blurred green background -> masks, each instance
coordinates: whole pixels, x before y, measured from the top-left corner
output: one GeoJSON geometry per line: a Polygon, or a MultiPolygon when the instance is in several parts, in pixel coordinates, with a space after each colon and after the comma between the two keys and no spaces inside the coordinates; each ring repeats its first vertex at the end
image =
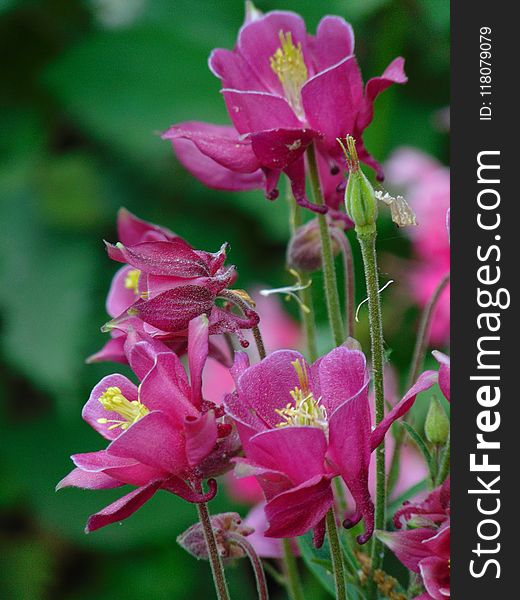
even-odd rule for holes
{"type": "MultiPolygon", "coordinates": [[[[87,536],[82,532],[87,516],[110,502],[119,493],[66,490],[56,494],[53,486],[70,470],[69,454],[101,448],[101,439],[80,419],[80,410],[94,384],[104,375],[119,369],[113,365],[84,365],[84,358],[98,349],[105,340],[98,327],[106,320],[103,301],[116,266],[107,259],[101,239],[115,240],[115,214],[121,204],[142,217],[170,227],[198,247],[215,251],[225,239],[231,244],[230,260],[238,266],[241,288],[260,282],[273,287],[291,283],[283,265],[287,235],[287,208],[284,202],[267,203],[260,193],[225,193],[208,190],[182,170],[157,134],[176,121],[195,119],[227,122],[218,81],[207,69],[207,56],[213,47],[232,47],[244,14],[241,0],[52,0],[46,1],[0,0],[0,228],[1,409],[0,422],[0,599],[70,599],[212,598],[209,567],[198,563],[176,546],[175,537],[196,519],[194,508],[163,492],[127,521],[87,536]]],[[[365,136],[368,149],[381,161],[397,146],[411,143],[447,161],[448,136],[434,128],[435,113],[449,102],[449,4],[447,0],[331,0],[327,2],[258,0],[258,9],[292,9],[303,14],[312,32],[323,13],[341,14],[355,26],[358,58],[366,78],[378,74],[398,54],[406,56],[409,84],[386,92],[378,101],[375,120],[365,136]]],[[[411,353],[417,309],[410,306],[394,317],[389,306],[386,318],[395,323],[387,338],[394,362],[403,372],[411,353]]],[[[250,569],[229,568],[234,598],[254,598],[250,569]]],[[[384,224],[380,242],[382,250],[401,257],[409,256],[409,243],[384,224]]],[[[308,597],[320,598],[323,593],[310,578],[308,597]]],[[[231,507],[224,496],[213,504],[212,511],[231,507]]],[[[284,598],[282,591],[274,589],[274,598],[284,598]]],[[[319,293],[319,277],[312,288],[319,293]]],[[[358,337],[367,339],[362,326],[358,337]]]]}

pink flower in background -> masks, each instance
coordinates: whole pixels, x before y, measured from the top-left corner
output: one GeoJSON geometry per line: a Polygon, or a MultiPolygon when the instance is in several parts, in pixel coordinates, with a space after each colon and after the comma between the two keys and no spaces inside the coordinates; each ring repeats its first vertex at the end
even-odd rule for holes
{"type": "Polygon", "coordinates": [[[404,522],[414,519],[415,523],[419,520],[420,524],[431,526],[440,525],[449,520],[450,516],[450,478],[448,477],[442,484],[436,488],[421,502],[414,503],[410,502],[405,502],[401,508],[394,514],[393,518],[394,524],[397,529],[401,528],[404,522]]]}
{"type": "MultiPolygon", "coordinates": [[[[401,148],[394,153],[384,167],[388,183],[403,189],[408,202],[416,214],[418,227],[409,228],[405,230],[413,242],[415,263],[409,271],[409,282],[411,293],[421,307],[426,305],[441,280],[450,270],[450,254],[449,235],[447,231],[447,215],[450,204],[450,173],[448,169],[429,156],[413,148],[401,148]]],[[[450,295],[448,286],[443,292],[436,308],[431,329],[431,340],[433,344],[446,344],[449,340],[450,312],[450,295]]]]}
{"type": "Polygon", "coordinates": [[[58,484],[58,488],[72,486],[90,489],[114,488],[127,484],[138,487],[88,519],[87,531],[91,531],[128,517],[161,488],[192,502],[206,501],[216,493],[215,480],[209,480],[210,490],[206,495],[201,492],[201,481],[226,471],[229,466],[229,458],[238,452],[238,441],[230,425],[222,422],[223,410],[202,398],[202,373],[208,353],[208,320],[204,314],[189,323],[188,349],[189,379],[178,357],[159,341],[151,339],[139,341],[127,348],[127,359],[140,381],[139,387],[122,375],[116,374],[105,377],[94,389],[83,410],[83,418],[99,433],[110,442],[106,450],[73,455],[72,460],[77,467],[58,484]]]}
{"type": "MultiPolygon", "coordinates": [[[[280,539],[269,537],[264,535],[268,528],[268,524],[265,512],[265,502],[261,502],[253,507],[244,519],[244,525],[254,528],[254,532],[248,536],[248,540],[253,546],[258,555],[263,558],[283,558],[283,552],[282,543],[280,539]]],[[[299,555],[298,545],[293,540],[291,546],[295,556],[299,555]]]]}
{"type": "Polygon", "coordinates": [[[236,378],[236,392],[225,399],[226,412],[235,420],[245,453],[245,459],[236,459],[239,471],[256,476],[264,492],[267,502],[265,509],[269,527],[265,535],[275,537],[295,537],[313,528],[320,528],[324,517],[333,502],[331,479],[340,474],[354,499],[357,508],[345,524],[350,527],[365,519],[365,533],[359,537],[360,544],[366,542],[373,532],[373,506],[368,489],[368,473],[371,452],[380,444],[392,422],[410,408],[419,392],[430,387],[435,380],[436,373],[428,372],[422,375],[416,384],[373,431],[368,396],[369,379],[364,354],[340,346],[309,366],[296,351],[282,350],[275,352],[256,365],[248,367],[247,356],[239,353],[233,370],[236,378]]]}
{"type": "Polygon", "coordinates": [[[336,189],[344,182],[345,163],[336,138],[352,134],[357,140],[360,159],[376,170],[378,177],[382,175],[380,166],[368,153],[362,144],[362,133],[373,119],[373,103],[376,97],[393,83],[406,83],[403,58],[396,58],[380,77],[370,78],[365,87],[354,53],[354,36],[351,26],[340,17],[326,16],[320,22],[315,36],[308,34],[303,19],[293,12],[274,11],[261,15],[257,12],[247,14],[233,50],[215,49],[209,59],[209,68],[222,82],[222,91],[232,126],[222,126],[192,121],[172,126],[162,137],[170,140],[181,163],[195,176],[210,187],[228,190],[264,188],[268,199],[274,199],[278,196],[277,183],[282,171],[290,178],[294,196],[299,204],[318,212],[324,211],[306,199],[304,153],[309,144],[316,143],[321,181],[328,205],[337,210],[344,194],[336,189]]]}

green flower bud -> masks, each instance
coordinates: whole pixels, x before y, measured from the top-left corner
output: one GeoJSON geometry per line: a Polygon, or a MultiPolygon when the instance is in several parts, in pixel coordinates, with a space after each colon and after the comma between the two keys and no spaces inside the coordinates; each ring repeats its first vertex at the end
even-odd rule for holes
{"type": "Polygon", "coordinates": [[[346,138],[346,146],[338,139],[346,158],[349,169],[349,177],[345,193],[345,201],[347,213],[355,225],[356,232],[359,234],[367,234],[376,232],[376,223],[378,212],[377,201],[373,187],[361,169],[355,145],[355,141],[353,137],[349,135],[346,138]]]}
{"type": "Polygon", "coordinates": [[[444,409],[437,398],[434,395],[431,400],[429,409],[425,423],[425,431],[426,437],[431,444],[444,445],[448,438],[450,430],[450,421],[444,409]]]}

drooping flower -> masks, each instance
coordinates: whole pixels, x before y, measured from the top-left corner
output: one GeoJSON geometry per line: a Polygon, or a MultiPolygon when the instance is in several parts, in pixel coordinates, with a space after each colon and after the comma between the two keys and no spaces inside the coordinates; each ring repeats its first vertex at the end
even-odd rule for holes
{"type": "MultiPolygon", "coordinates": [[[[416,214],[418,227],[404,229],[405,233],[411,237],[414,251],[414,264],[407,271],[407,277],[411,294],[422,308],[426,305],[443,277],[450,271],[450,252],[449,235],[446,230],[450,203],[450,173],[448,169],[426,154],[412,148],[401,148],[394,153],[384,167],[389,183],[404,190],[408,202],[416,214]]],[[[449,339],[450,317],[450,293],[448,285],[442,293],[434,312],[430,336],[433,344],[445,344],[449,339]]]]}
{"type": "Polygon", "coordinates": [[[440,525],[449,520],[450,516],[450,478],[448,477],[443,483],[432,491],[423,501],[415,503],[409,502],[405,502],[401,508],[395,512],[393,519],[394,524],[397,529],[401,528],[404,522],[409,521],[413,519],[415,525],[419,524],[423,525],[432,526],[440,525]]]}
{"type": "Polygon", "coordinates": [[[382,76],[370,79],[365,86],[354,54],[354,36],[351,26],[340,17],[326,16],[320,22],[315,36],[308,34],[303,19],[294,12],[274,11],[262,15],[250,11],[238,35],[234,50],[216,49],[211,54],[208,67],[222,82],[222,91],[232,126],[223,126],[191,121],[172,126],[162,137],[171,141],[181,163],[195,176],[210,187],[228,190],[265,188],[266,198],[273,199],[278,196],[277,183],[282,171],[290,178],[294,196],[299,204],[321,213],[324,209],[309,203],[305,194],[305,170],[304,153],[310,144],[315,144],[322,188],[329,206],[337,211],[341,203],[346,165],[336,140],[350,134],[357,139],[360,159],[375,169],[379,177],[383,175],[380,166],[368,153],[362,143],[363,132],[373,119],[373,104],[376,97],[393,83],[406,83],[403,58],[397,58],[387,67],[382,76]]]}
{"type": "Polygon", "coordinates": [[[333,501],[331,481],[335,476],[341,476],[353,497],[356,505],[355,513],[346,521],[346,526],[355,526],[363,517],[366,532],[357,539],[364,544],[373,532],[374,510],[368,489],[368,475],[371,452],[380,444],[391,424],[411,407],[417,394],[434,384],[436,373],[427,371],[373,431],[368,396],[369,378],[364,355],[359,351],[338,347],[310,366],[297,351],[279,350],[250,368],[244,354],[237,354],[235,365],[236,391],[225,399],[226,411],[235,421],[246,456],[237,460],[239,471],[256,476],[263,489],[267,502],[265,509],[269,525],[266,535],[273,537],[295,537],[313,528],[319,528],[333,501]]]}
{"type": "Polygon", "coordinates": [[[138,386],[122,375],[116,374],[105,377],[93,390],[83,410],[83,419],[110,442],[107,449],[71,456],[76,468],[58,484],[58,488],[72,486],[90,489],[115,488],[126,484],[137,486],[134,490],[89,518],[86,530],[91,531],[128,517],[161,488],[192,502],[207,501],[216,493],[215,480],[208,479],[209,491],[202,494],[201,481],[223,473],[229,468],[229,458],[238,452],[239,444],[230,424],[223,422],[223,410],[203,398],[201,380],[208,352],[208,320],[204,314],[189,322],[188,349],[189,378],[177,355],[156,339],[141,340],[127,348],[127,360],[140,381],[138,386]]]}
{"type": "Polygon", "coordinates": [[[226,243],[216,254],[194,249],[181,238],[169,231],[147,223],[122,210],[118,217],[118,232],[122,240],[115,245],[106,243],[109,256],[114,260],[126,264],[114,277],[107,302],[107,310],[114,318],[104,326],[104,331],[116,331],[108,349],[92,358],[97,360],[116,357],[119,351],[119,361],[123,360],[121,353],[125,333],[133,329],[178,345],[185,343],[189,321],[201,314],[208,314],[210,335],[233,331],[246,346],[247,344],[241,330],[255,326],[258,322],[258,314],[249,309],[243,317],[215,304],[216,299],[237,279],[234,266],[226,267],[226,243]]]}

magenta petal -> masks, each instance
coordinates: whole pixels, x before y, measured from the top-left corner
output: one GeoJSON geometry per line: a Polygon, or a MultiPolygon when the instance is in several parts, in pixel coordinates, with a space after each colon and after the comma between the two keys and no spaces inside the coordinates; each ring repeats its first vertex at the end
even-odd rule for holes
{"type": "Polygon", "coordinates": [[[131,309],[132,313],[138,316],[144,321],[163,331],[176,332],[187,330],[190,320],[204,313],[209,314],[213,305],[214,295],[204,287],[193,285],[184,285],[167,291],[149,300],[138,300],[131,309]]]}
{"type": "Polygon", "coordinates": [[[264,16],[245,24],[241,29],[238,36],[237,47],[239,54],[243,57],[257,77],[266,88],[276,93],[283,93],[277,76],[271,68],[270,59],[280,46],[280,32],[291,33],[293,42],[296,46],[301,43],[304,56],[308,68],[312,68],[312,64],[307,59],[307,35],[304,21],[297,13],[282,11],[271,11],[264,16]]]}
{"type": "Polygon", "coordinates": [[[289,426],[269,430],[258,434],[251,439],[248,448],[248,458],[258,465],[277,471],[285,473],[296,486],[318,475],[325,473],[325,453],[327,449],[327,441],[323,430],[315,427],[295,426],[289,426]]]}
{"type": "Polygon", "coordinates": [[[229,89],[223,89],[222,91],[230,118],[240,134],[252,133],[279,128],[301,128],[302,124],[298,119],[285,98],[262,92],[244,91],[229,89]]]}
{"type": "Polygon", "coordinates": [[[330,417],[347,399],[352,398],[361,392],[365,393],[365,402],[368,408],[368,389],[369,377],[364,354],[356,350],[350,350],[341,346],[330,352],[320,360],[317,368],[313,365],[312,370],[317,373],[320,388],[319,393],[330,417]]]}
{"type": "Polygon", "coordinates": [[[138,488],[114,502],[99,512],[91,516],[88,520],[86,528],[86,532],[88,533],[115,522],[121,521],[129,517],[154,495],[160,486],[161,482],[152,482],[146,486],[138,488]]]}
{"type": "Polygon", "coordinates": [[[172,140],[172,145],[175,153],[179,161],[190,173],[204,184],[213,189],[234,191],[243,190],[262,189],[264,181],[262,172],[258,170],[252,173],[241,173],[235,172],[223,166],[211,158],[202,153],[192,141],[185,139],[181,139],[177,138],[172,140]]]}
{"type": "Polygon", "coordinates": [[[450,526],[447,525],[440,528],[437,533],[423,543],[427,546],[431,553],[448,561],[450,557],[450,526]]]}
{"type": "Polygon", "coordinates": [[[106,489],[118,487],[124,484],[101,472],[88,472],[76,467],[56,485],[56,491],[65,487],[76,487],[86,489],[106,489]]]}
{"type": "Polygon", "coordinates": [[[330,476],[318,475],[299,486],[278,495],[266,504],[265,511],[269,524],[269,529],[265,532],[265,536],[279,538],[296,537],[305,533],[320,522],[332,505],[333,501],[333,496],[331,487],[330,476]]]}
{"type": "Polygon", "coordinates": [[[319,131],[324,135],[324,144],[329,152],[338,155],[339,149],[336,138],[355,133],[356,118],[363,96],[363,85],[361,75],[355,57],[350,56],[326,70],[319,73],[305,83],[301,90],[303,107],[310,127],[319,131]]]}
{"type": "Polygon", "coordinates": [[[221,79],[223,88],[231,88],[241,90],[269,91],[260,81],[254,72],[242,56],[238,52],[225,49],[217,48],[212,51],[209,58],[208,63],[210,69],[215,76],[221,79]]]}
{"type": "Polygon", "coordinates": [[[124,208],[120,208],[118,212],[117,221],[118,238],[123,244],[131,246],[145,241],[160,240],[172,240],[180,237],[168,229],[145,221],[140,219],[124,208]]]}
{"type": "MultiPolygon", "coordinates": [[[[131,327],[127,334],[125,344],[125,352],[130,366],[139,379],[142,381],[154,365],[158,354],[171,352],[169,347],[164,343],[147,335],[144,331],[140,331],[131,327]]],[[[179,374],[184,373],[184,389],[188,390],[188,381],[182,366],[179,370],[179,374]]]]}
{"type": "MultiPolygon", "coordinates": [[[[267,429],[266,424],[237,393],[225,395],[223,402],[227,414],[233,418],[233,419],[247,428],[247,438],[254,434],[267,429]]],[[[243,445],[246,440],[242,440],[243,445]]]]}
{"type": "Polygon", "coordinates": [[[434,356],[439,363],[438,382],[441,391],[447,400],[450,401],[450,357],[438,351],[432,351],[434,356]]]}
{"type": "Polygon", "coordinates": [[[133,290],[125,287],[125,281],[130,271],[134,270],[133,266],[125,265],[117,271],[112,280],[106,302],[106,308],[107,312],[111,317],[115,317],[129,308],[139,296],[133,290]]]}
{"type": "Polygon", "coordinates": [[[209,272],[205,263],[181,238],[170,241],[164,241],[146,242],[127,247],[119,243],[115,247],[107,243],[108,255],[115,260],[122,260],[140,270],[150,274],[175,277],[188,278],[209,276],[209,272]]]}
{"type": "Polygon", "coordinates": [[[427,592],[435,600],[445,600],[450,598],[450,574],[449,563],[447,559],[443,559],[435,556],[430,556],[420,561],[419,566],[423,582],[427,592]]]}
{"type": "Polygon", "coordinates": [[[384,544],[390,548],[401,562],[409,569],[416,573],[419,573],[419,562],[432,554],[423,542],[432,536],[432,529],[423,528],[401,531],[399,532],[377,532],[377,536],[384,544]]]}
{"type": "Polygon", "coordinates": [[[103,423],[99,423],[97,419],[109,419],[120,420],[121,416],[115,412],[106,410],[98,400],[109,387],[118,387],[123,395],[130,401],[138,400],[138,391],[136,386],[129,380],[125,377],[119,374],[114,374],[105,377],[94,387],[89,398],[82,411],[82,415],[83,419],[105,438],[111,440],[115,439],[120,433],[120,429],[109,429],[110,424],[103,423]]]}
{"type": "MultiPolygon", "coordinates": [[[[241,401],[247,404],[261,420],[271,427],[275,427],[280,422],[281,418],[275,411],[285,407],[291,400],[290,391],[299,386],[298,378],[292,362],[299,360],[307,364],[301,354],[295,351],[287,350],[279,350],[269,355],[261,362],[252,366],[239,377],[237,389],[241,401]]],[[[310,370],[307,365],[307,370],[310,375],[310,370]]]]}
{"type": "Polygon", "coordinates": [[[191,384],[191,400],[194,406],[200,408],[202,401],[202,374],[208,355],[208,345],[209,341],[208,324],[208,318],[204,314],[192,320],[189,324],[188,333],[188,360],[191,384]]]}
{"type": "Polygon", "coordinates": [[[185,439],[183,433],[177,429],[166,415],[160,412],[151,412],[132,425],[107,447],[107,451],[117,456],[131,458],[150,466],[175,475],[181,473],[187,466],[185,447],[185,439]]]}
{"type": "Polygon", "coordinates": [[[166,413],[179,429],[187,416],[196,417],[198,412],[191,402],[190,396],[186,394],[187,388],[187,380],[181,360],[171,351],[158,354],[155,360],[155,364],[143,380],[140,387],[140,400],[149,410],[154,411],[158,410],[166,413]]]}
{"type": "Polygon", "coordinates": [[[214,450],[217,443],[217,428],[214,410],[211,410],[196,417],[188,417],[185,421],[184,427],[186,440],[186,454],[190,468],[196,466],[214,450]]]}
{"type": "Polygon", "coordinates": [[[162,138],[171,140],[180,139],[188,140],[194,144],[202,154],[210,158],[225,168],[238,173],[253,173],[260,167],[259,162],[252,150],[250,141],[242,139],[234,128],[229,126],[222,126],[199,122],[186,122],[172,127],[162,135],[162,138]]]}
{"type": "Polygon", "coordinates": [[[259,160],[263,167],[282,170],[303,155],[308,146],[312,143],[314,139],[320,137],[319,133],[310,129],[287,129],[280,128],[276,129],[265,130],[255,133],[250,136],[253,151],[259,160]]]}
{"type": "Polygon", "coordinates": [[[417,381],[401,400],[393,408],[376,427],[372,432],[371,441],[371,446],[372,450],[378,447],[384,438],[388,430],[394,421],[399,418],[409,410],[415,401],[417,395],[426,390],[436,383],[437,379],[437,373],[433,371],[425,371],[420,376],[417,381]]]}
{"type": "Polygon", "coordinates": [[[312,51],[313,58],[318,72],[326,69],[348,56],[352,55],[354,51],[354,32],[352,26],[341,17],[328,15],[321,19],[318,25],[315,38],[309,41],[312,51]]]}
{"type": "Polygon", "coordinates": [[[304,158],[303,156],[286,167],[285,172],[290,181],[293,195],[298,205],[318,213],[323,214],[327,212],[327,206],[319,206],[309,201],[306,197],[305,174],[305,165],[304,158]]]}
{"type": "Polygon", "coordinates": [[[86,360],[87,363],[105,362],[106,361],[116,362],[124,364],[127,362],[126,356],[124,351],[125,337],[123,333],[118,332],[118,334],[112,338],[97,352],[89,356],[86,360]]]}

